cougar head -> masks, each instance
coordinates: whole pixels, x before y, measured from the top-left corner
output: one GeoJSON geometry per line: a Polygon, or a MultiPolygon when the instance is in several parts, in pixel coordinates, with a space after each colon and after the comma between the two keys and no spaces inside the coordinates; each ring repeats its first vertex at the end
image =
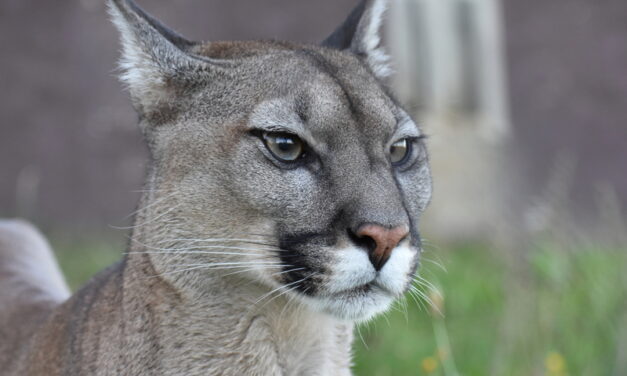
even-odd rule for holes
{"type": "Polygon", "coordinates": [[[343,319],[364,320],[384,310],[408,289],[419,262],[421,244],[418,228],[419,217],[431,198],[431,180],[422,132],[384,84],[390,69],[380,45],[380,23],[386,5],[383,0],[362,1],[341,26],[319,46],[282,42],[190,42],[161,24],[130,1],[116,0],[111,2],[112,17],[121,34],[123,80],[129,88],[152,159],[142,217],[133,237],[143,241],[156,263],[174,279],[184,273],[194,273],[195,279],[235,273],[273,292],[289,294],[311,308],[343,319]]]}

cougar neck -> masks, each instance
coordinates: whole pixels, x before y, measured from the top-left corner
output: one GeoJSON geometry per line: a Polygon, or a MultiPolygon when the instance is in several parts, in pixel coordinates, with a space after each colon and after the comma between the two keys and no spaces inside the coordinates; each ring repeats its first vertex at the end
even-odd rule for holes
{"type": "Polygon", "coordinates": [[[148,253],[134,253],[127,256],[126,288],[124,301],[125,311],[134,313],[127,321],[136,320],[139,312],[151,326],[149,333],[150,341],[158,342],[153,346],[160,349],[162,363],[165,369],[190,369],[201,367],[210,374],[214,371],[221,374],[269,374],[294,375],[325,374],[333,374],[350,368],[350,347],[352,340],[352,323],[338,320],[326,314],[315,312],[296,298],[273,295],[272,290],[241,278],[231,277],[204,276],[193,270],[183,279],[173,279],[159,274],[148,253]],[[190,283],[202,279],[201,283],[190,283]]]}

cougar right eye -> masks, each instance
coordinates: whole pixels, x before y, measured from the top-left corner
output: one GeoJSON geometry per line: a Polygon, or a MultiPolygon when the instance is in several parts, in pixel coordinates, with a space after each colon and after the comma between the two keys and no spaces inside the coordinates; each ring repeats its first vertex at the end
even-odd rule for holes
{"type": "Polygon", "coordinates": [[[261,135],[266,147],[274,157],[283,162],[293,162],[304,156],[305,147],[303,141],[296,136],[288,133],[276,132],[263,132],[261,135]]]}

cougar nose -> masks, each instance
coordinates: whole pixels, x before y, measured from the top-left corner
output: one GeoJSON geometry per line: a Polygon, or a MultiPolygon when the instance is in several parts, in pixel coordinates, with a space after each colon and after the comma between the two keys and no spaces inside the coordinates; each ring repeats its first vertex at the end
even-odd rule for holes
{"type": "Polygon", "coordinates": [[[392,251],[408,234],[408,226],[404,225],[395,227],[390,229],[374,224],[367,224],[361,226],[355,234],[358,239],[367,246],[370,260],[377,271],[381,270],[389,258],[392,251]]]}

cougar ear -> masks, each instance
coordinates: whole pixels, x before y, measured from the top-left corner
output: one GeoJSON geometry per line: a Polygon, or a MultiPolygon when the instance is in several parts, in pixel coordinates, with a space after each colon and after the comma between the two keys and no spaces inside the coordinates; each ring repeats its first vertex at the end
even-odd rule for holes
{"type": "Polygon", "coordinates": [[[351,13],[341,26],[339,26],[322,44],[325,46],[344,50],[348,50],[364,58],[376,76],[384,78],[390,75],[392,71],[389,65],[389,58],[381,46],[381,28],[384,14],[388,6],[388,0],[362,0],[356,8],[351,13]]]}
{"type": "Polygon", "coordinates": [[[208,59],[193,55],[188,52],[195,44],[169,29],[144,11],[131,0],[109,0],[109,9],[113,22],[119,31],[122,47],[122,55],[120,61],[122,72],[120,78],[127,85],[136,108],[141,113],[145,113],[155,110],[162,104],[167,103],[179,83],[184,82],[190,75],[210,71],[213,63],[208,59]]]}

